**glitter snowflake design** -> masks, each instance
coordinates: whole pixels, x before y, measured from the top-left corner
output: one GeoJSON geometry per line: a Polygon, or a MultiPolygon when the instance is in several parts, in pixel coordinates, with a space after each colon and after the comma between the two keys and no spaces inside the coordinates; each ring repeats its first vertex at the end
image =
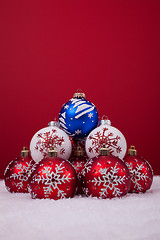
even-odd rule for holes
{"type": "MultiPolygon", "coordinates": [[[[57,130],[53,129],[52,130],[44,133],[41,133],[37,134],[37,136],[38,140],[36,144],[35,149],[40,151],[43,155],[43,157],[46,157],[49,149],[53,146],[55,147],[59,146],[60,148],[64,142],[65,142],[64,137],[60,137],[56,134],[57,130]]],[[[60,149],[60,154],[64,155],[63,154],[65,153],[65,149],[63,148],[60,149]]]]}
{"type": "Polygon", "coordinates": [[[87,173],[91,171],[93,160],[91,159],[92,160],[88,160],[85,165],[83,169],[82,170],[82,175],[85,176],[86,174],[87,173]]]}
{"type": "Polygon", "coordinates": [[[117,135],[115,138],[112,132],[106,133],[108,130],[109,129],[105,127],[102,129],[102,133],[101,131],[99,131],[93,135],[92,133],[89,137],[90,141],[91,139],[92,144],[93,145],[88,148],[89,153],[90,152],[96,151],[94,152],[99,153],[99,150],[103,145],[105,142],[105,146],[109,149],[111,154],[116,150],[117,153],[120,153],[122,150],[120,146],[118,146],[118,143],[121,138],[117,135]]]}
{"type": "Polygon", "coordinates": [[[12,178],[15,180],[17,179],[22,181],[26,181],[28,180],[27,173],[31,169],[32,165],[31,161],[30,163],[27,163],[26,161],[26,166],[21,164],[20,162],[20,164],[16,164],[15,167],[16,171],[17,170],[19,171],[16,173],[14,173],[9,177],[12,178]]]}
{"type": "MultiPolygon", "coordinates": [[[[78,171],[80,167],[81,169],[83,166],[81,162],[76,162],[76,165],[75,163],[73,167],[76,168],[74,169],[78,171]]],[[[73,161],[72,165],[74,163],[73,161]]]]}
{"type": "Polygon", "coordinates": [[[94,183],[94,186],[101,186],[99,185],[103,184],[103,188],[101,188],[100,194],[100,198],[104,198],[108,196],[108,189],[112,191],[113,191],[112,194],[114,197],[118,197],[122,195],[123,192],[122,192],[118,186],[126,183],[125,182],[126,177],[125,175],[122,177],[117,174],[119,169],[116,164],[114,167],[108,168],[100,168],[99,172],[101,173],[101,177],[99,176],[98,178],[94,177],[95,178],[91,181],[94,183]]]}
{"type": "Polygon", "coordinates": [[[57,197],[64,198],[65,198],[66,194],[64,191],[59,188],[61,184],[68,182],[72,179],[69,172],[67,176],[64,173],[62,176],[63,170],[65,168],[63,165],[63,163],[60,164],[58,165],[59,164],[54,165],[56,166],[54,171],[53,172],[52,167],[44,167],[44,169],[42,171],[43,175],[35,175],[34,181],[38,183],[38,184],[41,183],[45,185],[43,188],[43,189],[45,196],[45,197],[49,197],[54,190],[57,189],[57,197]]]}
{"type": "Polygon", "coordinates": [[[147,176],[147,172],[145,173],[142,172],[145,167],[143,163],[141,164],[137,164],[136,167],[135,166],[134,168],[132,163],[127,163],[126,161],[126,164],[129,170],[131,176],[131,180],[133,184],[134,182],[134,189],[137,189],[138,191],[142,191],[143,188],[142,187],[140,183],[141,179],[143,181],[148,181],[146,180],[150,177],[147,176]]]}
{"type": "Polygon", "coordinates": [[[15,169],[19,171],[17,173],[15,172],[9,177],[12,178],[15,180],[19,180],[21,182],[16,183],[15,181],[14,184],[17,188],[18,189],[22,189],[23,187],[23,182],[24,182],[28,180],[28,173],[31,168],[33,164],[31,162],[27,163],[29,162],[26,162],[26,166],[21,164],[21,163],[15,165],[15,169]]]}

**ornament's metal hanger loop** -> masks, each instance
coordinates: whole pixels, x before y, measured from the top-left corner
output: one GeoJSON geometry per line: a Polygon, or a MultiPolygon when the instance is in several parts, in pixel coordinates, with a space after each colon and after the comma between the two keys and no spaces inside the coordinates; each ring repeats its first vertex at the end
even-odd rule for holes
{"type": "Polygon", "coordinates": [[[103,115],[102,118],[102,120],[109,120],[107,116],[105,115],[103,115]]]}
{"type": "Polygon", "coordinates": [[[81,89],[77,89],[77,93],[81,92],[82,94],[83,92],[83,90],[81,89]]]}

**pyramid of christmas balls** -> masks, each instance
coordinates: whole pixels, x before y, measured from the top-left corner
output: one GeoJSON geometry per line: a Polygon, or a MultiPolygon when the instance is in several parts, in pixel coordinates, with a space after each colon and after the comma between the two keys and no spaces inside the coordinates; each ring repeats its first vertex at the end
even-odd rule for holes
{"type": "Polygon", "coordinates": [[[98,111],[93,103],[87,100],[84,93],[78,90],[68,102],[63,105],[59,114],[59,122],[53,121],[49,122],[48,126],[35,133],[30,142],[30,151],[24,146],[20,156],[9,163],[4,173],[6,189],[10,192],[19,192],[24,193],[29,192],[32,198],[49,198],[54,200],[73,197],[76,193],[99,198],[110,198],[121,197],[129,192],[134,193],[144,192],[150,188],[153,180],[153,172],[151,167],[145,159],[137,155],[137,152],[134,146],[131,146],[126,156],[127,144],[124,135],[116,128],[111,125],[111,121],[104,115],[100,121],[98,111]]]}

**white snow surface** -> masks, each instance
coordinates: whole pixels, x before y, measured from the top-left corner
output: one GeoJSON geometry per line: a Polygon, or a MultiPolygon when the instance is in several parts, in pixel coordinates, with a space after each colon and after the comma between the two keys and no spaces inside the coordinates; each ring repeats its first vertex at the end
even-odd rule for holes
{"type": "Polygon", "coordinates": [[[160,176],[154,176],[154,180],[151,189],[144,194],[129,194],[121,198],[111,199],[99,199],[88,197],[76,196],[71,199],[54,200],[46,199],[41,200],[37,199],[31,199],[30,194],[10,193],[5,189],[4,181],[0,181],[0,240],[27,240],[31,239],[46,240],[69,240],[90,240],[88,239],[95,240],[134,240],[156,240],[160,239],[160,176]]]}

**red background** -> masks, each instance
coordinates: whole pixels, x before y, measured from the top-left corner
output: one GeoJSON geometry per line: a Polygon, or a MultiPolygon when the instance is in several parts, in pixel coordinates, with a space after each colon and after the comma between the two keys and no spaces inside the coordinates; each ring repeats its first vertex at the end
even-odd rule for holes
{"type": "Polygon", "coordinates": [[[76,90],[80,88],[86,93],[87,99],[94,103],[98,109],[101,117],[104,113],[111,119],[112,125],[120,129],[127,139],[128,145],[135,144],[139,154],[145,157],[153,167],[155,174],[160,174],[159,145],[160,128],[159,127],[160,117],[158,113],[159,109],[160,49],[160,1],[137,0],[133,1],[96,1],[53,1],[15,1],[1,0],[0,5],[0,71],[1,91],[0,95],[1,111],[0,126],[1,130],[0,177],[3,178],[4,169],[13,158],[19,155],[21,148],[25,145],[29,146],[30,141],[35,132],[46,126],[48,122],[58,116],[62,104],[68,101],[76,90]]]}

